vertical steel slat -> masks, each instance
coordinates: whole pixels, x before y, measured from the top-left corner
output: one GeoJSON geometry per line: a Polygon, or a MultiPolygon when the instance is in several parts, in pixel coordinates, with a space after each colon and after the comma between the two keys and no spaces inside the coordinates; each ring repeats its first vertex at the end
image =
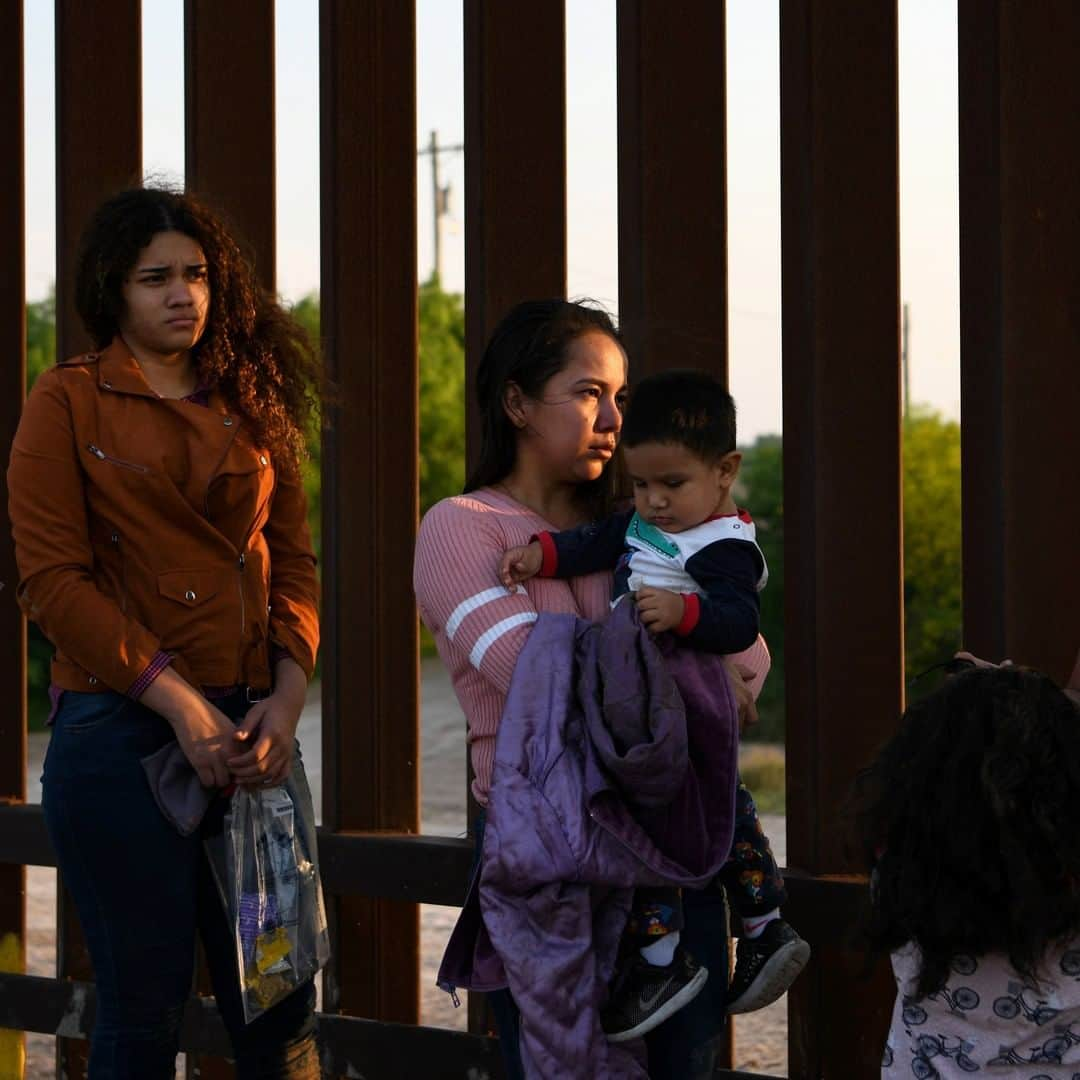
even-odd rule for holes
{"type": "MultiPolygon", "coordinates": [[[[141,167],[141,5],[139,0],[102,0],[90,6],[77,0],[55,0],[56,68],[57,356],[62,359],[88,348],[90,343],[76,315],[72,295],[78,240],[91,213],[106,196],[139,182],[141,167]]],[[[90,961],[71,898],[58,880],[58,975],[84,980],[92,978],[90,961]]],[[[63,1077],[80,1077],[85,1074],[87,1046],[79,1041],[57,1038],[58,1074],[63,1077]]]]}
{"type": "Polygon", "coordinates": [[[475,375],[487,338],[501,317],[518,301],[566,295],[565,10],[563,0],[541,0],[528,4],[503,4],[464,0],[466,279],[467,460],[476,460],[479,430],[473,395],[475,375]]]}
{"type": "MultiPolygon", "coordinates": [[[[479,450],[480,420],[475,401],[475,377],[486,341],[501,317],[518,301],[566,295],[565,3],[561,0],[544,0],[520,5],[464,0],[465,206],[466,422],[467,469],[475,462],[479,450]]],[[[494,1024],[481,994],[469,995],[469,1030],[487,1033],[494,1024]]],[[[468,797],[470,832],[477,807],[468,797]]]]}
{"type": "MultiPolygon", "coordinates": [[[[728,382],[726,92],[726,3],[722,0],[690,0],[680,5],[678,19],[660,0],[622,0],[617,7],[617,65],[619,320],[633,380],[664,369],[696,366],[728,382]]],[[[734,1058],[733,1029],[729,1023],[718,1049],[718,1067],[731,1067],[734,1058]]]]}
{"type": "Polygon", "coordinates": [[[1080,322],[1075,318],[1080,279],[1076,253],[1080,238],[1080,211],[1074,194],[1080,184],[1080,154],[1073,131],[1080,102],[1080,7],[1040,3],[1018,6],[996,0],[961,0],[959,7],[959,131],[964,641],[971,650],[995,660],[1007,656],[1065,681],[1080,649],[1080,574],[1076,573],[1080,531],[1080,458],[1076,419],[1080,414],[1080,322]]]}
{"type": "MultiPolygon", "coordinates": [[[[412,559],[418,510],[415,55],[415,13],[413,4],[385,4],[372,0],[323,0],[321,7],[321,100],[322,330],[335,401],[326,411],[323,460],[323,822],[332,829],[416,832],[419,827],[418,623],[412,596],[412,559]]],[[[386,1020],[416,1023],[419,1007],[419,926],[417,905],[344,896],[330,901],[335,956],[323,987],[328,1009],[386,1020]]]]}
{"type": "MultiPolygon", "coordinates": [[[[0,269],[0,330],[6,362],[0,370],[0,445],[6,450],[0,465],[0,685],[5,686],[6,706],[0,713],[0,802],[24,802],[26,798],[26,625],[14,598],[18,578],[11,539],[6,480],[6,452],[14,435],[25,393],[25,248],[23,20],[22,0],[5,0],[1,7],[6,34],[0,40],[0,124],[5,132],[5,152],[0,158],[0,245],[6,254],[0,269]]],[[[26,869],[21,865],[0,864],[0,971],[20,973],[26,969],[26,869]]],[[[24,1048],[22,1032],[0,1030],[0,1074],[20,1077],[24,1048]]]]}
{"type": "Polygon", "coordinates": [[[55,0],[56,67],[57,358],[72,356],[90,345],[75,313],[72,292],[78,240],[90,214],[106,196],[139,182],[141,166],[141,5],[139,0],[101,0],[92,5],[73,0],[55,0]]]}
{"type": "Polygon", "coordinates": [[[725,2],[692,0],[680,5],[677,19],[660,0],[622,0],[617,9],[618,95],[619,318],[634,376],[679,367],[705,368],[726,380],[728,344],[727,292],[726,99],[725,2]]]}
{"type": "Polygon", "coordinates": [[[274,0],[185,0],[185,186],[203,195],[226,213],[250,248],[261,283],[272,291],[276,280],[274,0]]]}
{"type": "MultiPolygon", "coordinates": [[[[276,276],[274,4],[271,0],[184,0],[185,107],[185,186],[208,200],[234,227],[247,255],[253,259],[260,282],[273,291],[276,276]]],[[[231,1075],[231,1067],[223,1060],[188,1054],[187,1076],[213,1080],[231,1075]]],[[[212,992],[203,948],[198,949],[196,986],[204,995],[212,992]]]]}
{"type": "MultiPolygon", "coordinates": [[[[850,872],[838,812],[856,772],[895,723],[902,704],[903,669],[900,482],[897,15],[895,2],[835,4],[819,0],[781,0],[781,65],[782,287],[787,719],[787,817],[789,865],[817,874],[850,872]]],[[[877,1076],[893,988],[886,971],[852,993],[862,957],[836,948],[817,948],[810,966],[790,992],[789,1052],[792,1076],[877,1076]],[[829,1022],[841,1013],[851,1018],[842,1025],[829,1022]]]]}

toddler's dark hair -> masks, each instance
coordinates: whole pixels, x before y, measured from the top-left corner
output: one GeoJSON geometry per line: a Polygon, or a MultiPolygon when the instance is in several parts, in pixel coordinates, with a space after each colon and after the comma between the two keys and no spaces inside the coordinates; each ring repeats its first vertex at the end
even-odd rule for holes
{"type": "Polygon", "coordinates": [[[736,448],[735,406],[732,397],[716,378],[704,371],[687,369],[662,372],[646,377],[634,386],[624,418],[621,439],[622,445],[632,448],[641,444],[655,442],[681,445],[707,461],[715,461],[736,448]]]}
{"type": "Polygon", "coordinates": [[[1080,832],[1075,821],[1080,800],[1080,711],[1050,679],[1029,669],[977,668],[948,680],[938,691],[907,708],[898,730],[856,782],[855,801],[859,836],[867,868],[873,870],[870,936],[873,945],[890,951],[914,941],[923,955],[917,990],[920,997],[940,990],[958,958],[1001,952],[1021,976],[1037,981],[1039,968],[1051,944],[1072,939],[1080,930],[1080,832]]]}

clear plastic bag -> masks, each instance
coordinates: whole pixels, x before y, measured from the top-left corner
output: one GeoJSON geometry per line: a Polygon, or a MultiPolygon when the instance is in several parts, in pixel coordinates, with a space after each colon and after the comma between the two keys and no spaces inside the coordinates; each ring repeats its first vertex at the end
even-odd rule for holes
{"type": "Polygon", "coordinates": [[[316,838],[310,835],[285,786],[251,792],[237,788],[225,819],[226,904],[234,935],[245,1019],[248,1023],[277,1003],[324,966],[329,956],[329,940],[320,880],[314,857],[316,838]]]}

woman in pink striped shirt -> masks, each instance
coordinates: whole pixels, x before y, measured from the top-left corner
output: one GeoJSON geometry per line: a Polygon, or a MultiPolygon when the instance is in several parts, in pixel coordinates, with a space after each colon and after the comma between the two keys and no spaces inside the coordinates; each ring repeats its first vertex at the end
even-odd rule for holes
{"type": "MultiPolygon", "coordinates": [[[[413,581],[421,616],[432,633],[467,720],[471,759],[475,775],[471,790],[482,808],[487,804],[494,762],[496,733],[516,661],[539,612],[569,613],[597,621],[608,613],[612,581],[608,571],[571,579],[533,578],[510,592],[500,583],[499,570],[504,552],[543,531],[566,529],[606,515],[613,501],[613,470],[608,468],[620,433],[627,374],[626,356],[610,317],[602,311],[560,299],[520,303],[506,316],[489,341],[478,372],[476,389],[482,420],[480,461],[469,477],[463,495],[441,501],[422,519],[416,549],[413,581]]],[[[653,1078],[709,1075],[710,1044],[722,1018],[722,1008],[710,1008],[701,996],[701,1008],[692,1004],[649,1036],[649,1069],[653,1078]]],[[[686,932],[697,956],[720,972],[727,968],[726,912],[720,895],[701,893],[687,903],[686,932]]],[[[518,1046],[518,1014],[508,990],[489,995],[499,1026],[508,1080],[524,1076],[518,1046]]]]}
{"type": "MultiPolygon", "coordinates": [[[[540,611],[571,614],[599,621],[609,610],[612,574],[604,572],[568,580],[534,579],[510,593],[498,580],[502,554],[542,531],[571,527],[605,515],[612,503],[612,471],[607,469],[617,444],[627,373],[626,356],[610,317],[604,311],[560,300],[522,302],[506,316],[489,341],[478,372],[476,389],[482,418],[481,458],[468,478],[464,494],[436,503],[421,522],[415,553],[414,586],[421,617],[432,633],[465,715],[474,777],[471,791],[482,808],[487,805],[495,753],[496,732],[518,656],[540,611]]],[[[518,1046],[519,1016],[509,990],[488,994],[498,1023],[508,1080],[525,1077],[518,1046]]]]}
{"type": "Polygon", "coordinates": [[[477,389],[483,421],[481,455],[462,495],[440,501],[422,520],[416,548],[414,585],[421,616],[431,631],[466,716],[474,778],[472,791],[479,804],[486,807],[495,751],[495,737],[515,663],[539,611],[574,614],[594,621],[608,611],[612,575],[600,573],[565,581],[534,579],[511,593],[500,583],[498,573],[503,552],[541,531],[571,527],[605,514],[611,501],[611,472],[607,470],[620,430],[627,360],[609,316],[602,311],[561,300],[522,303],[503,321],[487,347],[478,375],[477,389]]]}

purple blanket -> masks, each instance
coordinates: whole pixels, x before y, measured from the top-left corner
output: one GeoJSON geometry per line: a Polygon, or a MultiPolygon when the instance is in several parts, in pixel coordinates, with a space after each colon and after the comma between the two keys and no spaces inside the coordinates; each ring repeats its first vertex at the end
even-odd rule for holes
{"type": "Polygon", "coordinates": [[[445,954],[439,983],[485,990],[508,984],[522,1015],[522,1057],[529,1077],[631,1078],[647,1076],[633,1044],[608,1044],[597,1015],[606,998],[634,887],[648,885],[704,886],[726,861],[732,840],[738,732],[735,703],[721,658],[678,648],[667,635],[656,642],[639,624],[632,604],[621,603],[603,624],[591,624],[572,616],[541,614],[518,661],[499,730],[480,872],[445,954]]]}

